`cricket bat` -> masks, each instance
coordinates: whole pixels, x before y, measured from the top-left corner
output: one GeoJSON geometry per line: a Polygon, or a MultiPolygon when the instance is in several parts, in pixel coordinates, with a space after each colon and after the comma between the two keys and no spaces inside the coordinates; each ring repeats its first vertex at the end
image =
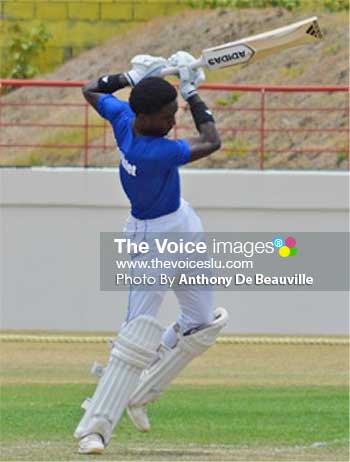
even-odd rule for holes
{"type": "MultiPolygon", "coordinates": [[[[282,50],[302,45],[312,44],[323,38],[316,16],[291,24],[287,26],[275,29],[271,31],[248,37],[210,48],[204,49],[201,56],[192,64],[191,68],[205,67],[210,70],[218,69],[226,67],[249,63],[261,58],[278,53],[282,50]]],[[[162,71],[162,76],[176,74],[178,70],[174,67],[169,67],[162,71]]]]}

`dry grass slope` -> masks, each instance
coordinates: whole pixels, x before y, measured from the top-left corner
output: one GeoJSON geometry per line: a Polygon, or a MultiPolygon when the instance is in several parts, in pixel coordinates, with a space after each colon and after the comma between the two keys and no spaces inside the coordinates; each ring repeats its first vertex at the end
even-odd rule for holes
{"type": "MultiPolygon", "coordinates": [[[[305,13],[293,13],[277,8],[261,10],[248,9],[244,10],[218,8],[214,10],[202,10],[186,11],[170,18],[157,19],[113,39],[103,45],[83,53],[44,78],[68,80],[91,79],[103,73],[111,73],[127,69],[130,58],[134,55],[140,53],[168,56],[179,48],[198,54],[202,48],[232,40],[290,23],[305,17],[305,13]]],[[[348,32],[347,13],[321,13],[320,20],[325,36],[323,42],[313,47],[294,49],[244,67],[227,69],[206,74],[209,81],[245,84],[348,84],[348,32]]],[[[270,133],[266,142],[266,168],[346,168],[346,133],[340,136],[326,131],[322,133],[270,133]],[[335,153],[294,154],[287,151],[316,147],[336,149],[335,153]],[[273,150],[286,148],[287,153],[277,154],[273,150]]],[[[78,89],[25,88],[16,91],[4,98],[5,102],[15,101],[40,103],[46,101],[64,103],[49,110],[45,107],[5,108],[3,116],[7,122],[38,123],[83,123],[83,111],[79,108],[64,106],[72,101],[83,102],[78,89]]],[[[229,152],[220,152],[192,165],[201,167],[257,168],[258,157],[255,151],[258,144],[258,133],[244,133],[235,136],[229,132],[225,132],[224,139],[229,152]]],[[[79,164],[82,160],[83,153],[81,148],[58,149],[20,149],[8,148],[1,156],[0,165],[15,164],[19,165],[38,164],[58,165],[79,164]]],[[[347,115],[345,111],[325,113],[307,112],[277,115],[272,112],[267,115],[266,128],[301,128],[316,127],[325,130],[335,127],[346,130],[349,124],[347,115]]],[[[58,140],[63,144],[83,144],[82,129],[46,129],[14,127],[8,129],[1,137],[10,144],[19,140],[23,144],[51,144],[58,140]]],[[[267,105],[273,107],[284,105],[290,107],[300,104],[306,107],[348,107],[346,97],[339,93],[326,98],[321,94],[268,95],[267,105]]],[[[231,106],[257,106],[259,102],[254,94],[209,92],[204,97],[211,105],[227,109],[231,106]]],[[[257,125],[257,114],[245,113],[244,120],[241,114],[225,110],[215,112],[220,128],[245,128],[257,125]]],[[[95,149],[90,154],[90,164],[113,166],[119,161],[115,149],[95,149]]],[[[89,142],[96,144],[102,144],[103,130],[96,128],[89,131],[89,142]]],[[[187,121],[189,116],[181,112],[181,124],[187,121]]],[[[112,134],[108,130],[107,143],[113,144],[112,134]]],[[[90,113],[90,120],[96,124],[97,117],[90,113]]],[[[190,132],[182,130],[179,136],[186,136],[190,132]]],[[[120,95],[127,98],[127,91],[120,95]]]]}

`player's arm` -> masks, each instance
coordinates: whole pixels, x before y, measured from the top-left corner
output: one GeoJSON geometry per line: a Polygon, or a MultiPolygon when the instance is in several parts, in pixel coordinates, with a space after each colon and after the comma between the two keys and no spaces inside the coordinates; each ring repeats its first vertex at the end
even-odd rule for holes
{"type": "Polygon", "coordinates": [[[184,51],[179,51],[170,57],[168,61],[171,65],[178,68],[180,80],[179,85],[179,90],[183,98],[189,105],[199,136],[187,139],[190,147],[190,159],[187,163],[200,159],[209,155],[221,147],[221,142],[220,137],[216,129],[215,122],[212,114],[197,92],[198,85],[205,80],[205,74],[201,68],[195,69],[191,69],[191,64],[196,61],[192,55],[184,51]]]}
{"type": "Polygon", "coordinates": [[[83,96],[92,107],[96,110],[98,110],[98,101],[100,97],[104,94],[110,94],[129,85],[129,82],[124,74],[116,74],[114,75],[106,75],[99,78],[91,81],[84,85],[82,89],[83,96]]]}
{"type": "Polygon", "coordinates": [[[221,142],[219,134],[216,128],[214,119],[210,111],[197,93],[187,99],[199,136],[187,139],[190,147],[190,158],[189,163],[209,155],[221,147],[221,142]]]}
{"type": "Polygon", "coordinates": [[[131,61],[132,68],[128,72],[111,75],[105,75],[84,85],[82,91],[85,98],[91,106],[98,110],[98,101],[102,94],[111,94],[127,86],[133,87],[141,80],[146,77],[160,75],[161,70],[166,66],[166,60],[162,57],[156,57],[148,55],[136,55],[131,61]]]}

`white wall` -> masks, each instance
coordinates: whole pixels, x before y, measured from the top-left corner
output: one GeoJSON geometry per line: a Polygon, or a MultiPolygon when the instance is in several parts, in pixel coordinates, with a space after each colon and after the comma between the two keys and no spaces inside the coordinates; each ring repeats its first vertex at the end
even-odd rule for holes
{"type": "MultiPolygon", "coordinates": [[[[0,169],[1,268],[0,273],[1,307],[1,327],[8,329],[38,329],[110,331],[118,329],[125,313],[127,297],[126,292],[99,292],[99,232],[104,231],[121,231],[128,212],[128,204],[120,188],[117,169],[93,169],[33,168],[29,169],[0,169]]],[[[269,231],[273,232],[324,231],[348,231],[349,205],[349,175],[344,172],[307,172],[208,170],[196,170],[184,169],[181,174],[183,196],[198,210],[207,231],[269,231]]],[[[226,332],[247,333],[346,334],[348,327],[348,293],[341,292],[217,292],[215,300],[229,310],[231,320],[226,332]]],[[[165,324],[173,320],[177,313],[175,298],[170,294],[163,304],[159,319],[165,324]]]]}

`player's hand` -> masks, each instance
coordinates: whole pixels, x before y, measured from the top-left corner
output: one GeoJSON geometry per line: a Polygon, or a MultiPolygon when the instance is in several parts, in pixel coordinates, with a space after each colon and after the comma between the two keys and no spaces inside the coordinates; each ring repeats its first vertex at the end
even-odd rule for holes
{"type": "Polygon", "coordinates": [[[167,62],[165,58],[161,57],[157,57],[149,55],[137,55],[131,59],[131,63],[132,67],[130,71],[129,71],[124,74],[130,85],[133,87],[144,78],[152,76],[159,76],[161,70],[167,66],[167,62]]]}
{"type": "Polygon", "coordinates": [[[185,100],[187,100],[192,96],[197,93],[197,88],[201,82],[205,81],[205,75],[203,69],[199,68],[194,70],[190,67],[196,60],[191,54],[184,51],[180,51],[170,56],[167,63],[171,66],[179,68],[179,72],[180,82],[179,88],[180,92],[185,100]]]}
{"type": "Polygon", "coordinates": [[[179,51],[169,57],[168,60],[168,64],[173,67],[180,67],[189,66],[195,62],[196,60],[193,55],[185,51],[179,51]]]}
{"type": "Polygon", "coordinates": [[[203,70],[199,69],[193,70],[188,66],[184,66],[179,68],[179,78],[180,76],[179,90],[183,98],[187,101],[193,95],[197,94],[197,88],[201,82],[205,81],[205,76],[203,70]]]}

